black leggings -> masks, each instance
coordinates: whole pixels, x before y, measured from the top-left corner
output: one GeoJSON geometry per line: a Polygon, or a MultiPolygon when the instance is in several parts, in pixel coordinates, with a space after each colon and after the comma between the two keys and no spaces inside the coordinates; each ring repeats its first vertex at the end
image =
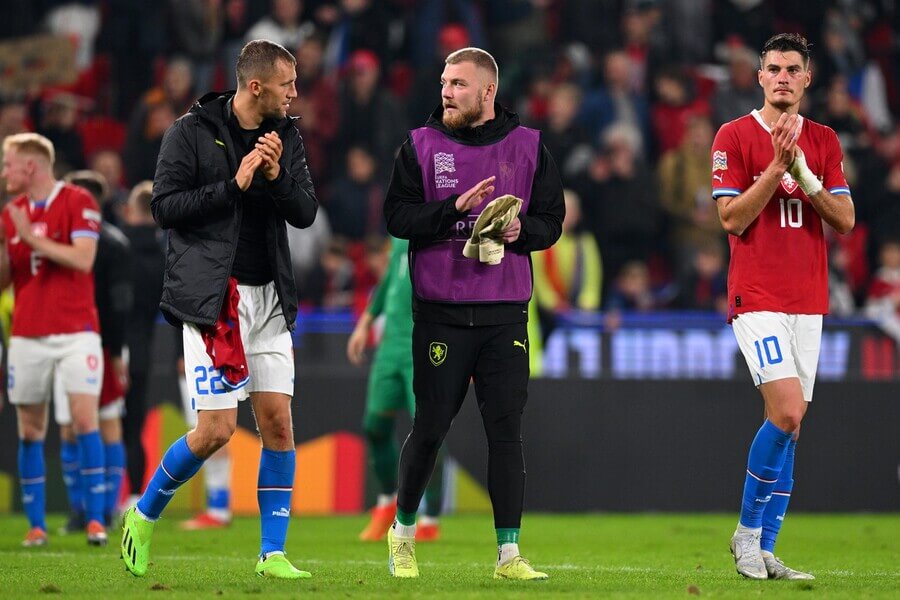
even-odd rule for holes
{"type": "Polygon", "coordinates": [[[399,474],[398,508],[405,512],[415,512],[434,468],[437,453],[466,395],[470,378],[474,378],[476,395],[488,442],[488,484],[496,528],[516,528],[520,526],[524,495],[525,473],[522,445],[522,413],[527,400],[527,384],[529,375],[527,331],[526,323],[481,327],[459,327],[441,324],[416,322],[413,333],[414,382],[416,412],[412,429],[401,450],[399,474]]]}

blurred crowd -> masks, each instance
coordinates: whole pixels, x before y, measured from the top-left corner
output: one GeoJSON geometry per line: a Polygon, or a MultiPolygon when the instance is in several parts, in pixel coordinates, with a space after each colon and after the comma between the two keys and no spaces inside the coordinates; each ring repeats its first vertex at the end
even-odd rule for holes
{"type": "Polygon", "coordinates": [[[37,85],[0,93],[0,138],[21,131],[38,131],[55,143],[59,176],[73,169],[93,169],[105,177],[104,215],[114,224],[122,221],[130,186],[152,178],[163,133],[203,92],[235,88],[234,62],[245,41],[258,38],[274,40],[296,53],[298,98],[292,104],[322,208],[312,229],[290,231],[295,272],[303,305],[330,310],[361,307],[386,264],[387,237],[381,208],[395,152],[411,127],[420,126],[439,103],[443,57],[462,46],[480,46],[494,54],[500,66],[499,102],[519,113],[524,124],[539,128],[563,176],[568,213],[560,243],[534,258],[536,304],[548,326],[562,312],[573,310],[725,310],[728,249],[711,194],[709,149],[718,126],[763,105],[757,80],[758,50],[770,35],[783,31],[801,32],[813,43],[813,81],[801,113],[836,130],[857,211],[857,226],[849,236],[828,233],[833,315],[869,314],[895,318],[900,301],[900,92],[897,3],[885,0],[242,0],[9,0],[0,28],[0,44],[49,33],[69,39],[77,77],[66,85],[37,85]]]}

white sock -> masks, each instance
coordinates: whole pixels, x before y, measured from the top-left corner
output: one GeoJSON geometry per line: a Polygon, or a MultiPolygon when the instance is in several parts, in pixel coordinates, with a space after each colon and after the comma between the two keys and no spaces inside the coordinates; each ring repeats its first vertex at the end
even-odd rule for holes
{"type": "Polygon", "coordinates": [[[264,554],[263,558],[263,562],[271,556],[278,555],[284,555],[284,551],[271,551],[264,554]]]}
{"type": "Polygon", "coordinates": [[[438,525],[439,521],[438,517],[434,517],[426,515],[423,515],[418,518],[418,524],[426,526],[438,525]]]}
{"type": "Polygon", "coordinates": [[[498,566],[507,563],[520,554],[517,543],[504,543],[498,547],[498,566]]]}
{"type": "Polygon", "coordinates": [[[393,525],[394,535],[398,537],[409,538],[414,538],[416,530],[416,525],[412,525],[408,526],[400,524],[396,519],[393,525]]]}
{"type": "Polygon", "coordinates": [[[204,479],[207,489],[224,490],[230,489],[231,469],[231,458],[227,451],[224,453],[218,452],[209,457],[203,464],[204,470],[204,479]]]}
{"type": "Polygon", "coordinates": [[[207,508],[207,513],[211,516],[220,521],[227,522],[231,521],[232,514],[230,510],[226,509],[216,508],[207,508]]]}
{"type": "Polygon", "coordinates": [[[395,504],[396,500],[396,494],[378,494],[376,506],[380,508],[381,507],[389,506],[395,504]]]}
{"type": "Polygon", "coordinates": [[[752,528],[744,526],[739,522],[736,531],[737,534],[752,534],[761,535],[762,527],[756,528],[752,528]]]}
{"type": "Polygon", "coordinates": [[[762,549],[761,553],[764,558],[768,558],[773,559],[775,555],[771,552],[762,549]]]}

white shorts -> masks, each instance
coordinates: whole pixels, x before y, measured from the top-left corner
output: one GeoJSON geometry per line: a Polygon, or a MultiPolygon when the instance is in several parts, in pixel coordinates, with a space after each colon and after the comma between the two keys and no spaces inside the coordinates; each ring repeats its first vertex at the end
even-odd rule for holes
{"type": "MultiPolygon", "coordinates": [[[[57,425],[64,426],[71,425],[72,421],[70,403],[67,395],[62,384],[60,371],[57,371],[54,377],[53,390],[52,398],[53,396],[54,417],[57,425]]],[[[99,407],[98,414],[98,418],[102,421],[120,418],[124,416],[124,398],[120,397],[119,398],[103,406],[99,407]]]]}
{"type": "Polygon", "coordinates": [[[735,336],[749,368],[752,379],[757,386],[772,381],[788,378],[799,378],[805,401],[811,402],[820,351],[822,328],[822,315],[791,314],[761,311],[741,314],[732,321],[735,336]]]}
{"type": "Polygon", "coordinates": [[[10,341],[8,364],[8,389],[10,403],[16,405],[30,405],[50,402],[55,372],[60,374],[60,388],[67,394],[73,393],[99,396],[103,379],[103,357],[99,333],[91,332],[52,335],[38,338],[12,337],[10,341]]]}
{"type": "Polygon", "coordinates": [[[194,324],[184,323],[183,330],[185,377],[190,399],[190,410],[216,410],[234,408],[252,392],[275,392],[294,396],[294,366],[292,340],[284,318],[274,284],[270,283],[262,286],[238,285],[239,300],[238,309],[240,328],[250,379],[239,389],[229,389],[222,381],[222,374],[214,368],[199,329],[194,324]]]}

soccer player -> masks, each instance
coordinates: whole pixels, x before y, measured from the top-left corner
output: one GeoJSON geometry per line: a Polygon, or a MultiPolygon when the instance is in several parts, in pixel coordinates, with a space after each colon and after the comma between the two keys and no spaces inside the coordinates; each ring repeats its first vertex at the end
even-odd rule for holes
{"type": "Polygon", "coordinates": [[[497,104],[498,68],[493,56],[478,48],[464,48],[448,55],[441,79],[442,102],[423,127],[411,131],[397,158],[384,207],[389,234],[410,241],[409,262],[413,293],[413,355],[416,408],[413,428],[401,450],[396,521],[388,533],[390,571],[395,577],[418,577],[415,549],[416,511],[441,446],[473,378],[488,443],[488,486],[493,508],[498,550],[494,578],[529,580],[548,578],[520,556],[518,545],[525,483],[521,420],[526,400],[529,373],[527,307],[532,291],[530,252],[548,248],[559,238],[565,212],[562,184],[552,157],[541,142],[541,132],[521,126],[517,115],[497,104]],[[499,249],[505,248],[505,256],[499,264],[489,264],[462,255],[476,220],[492,197],[496,191],[523,199],[520,213],[502,228],[499,249]]]}
{"type": "Polygon", "coordinates": [[[786,512],[792,489],[795,449],[802,420],[812,396],[821,340],[822,316],[828,312],[827,260],[822,221],[841,233],[848,233],[855,224],[854,207],[842,168],[842,151],[834,131],[799,115],[800,103],[811,80],[808,43],[798,34],[779,34],[766,41],[761,53],[758,80],[764,92],[764,107],[721,127],[712,147],[712,185],[721,221],[729,236],[731,255],[728,277],[729,320],[754,382],[764,399],[765,419],[750,447],[740,519],[730,545],[739,574],[754,579],[813,579],[811,575],[787,567],[774,554],[775,542],[786,512]]]}
{"type": "Polygon", "coordinates": [[[238,403],[249,396],[262,443],[257,492],[261,519],[261,546],[255,571],[260,576],[288,579],[309,578],[310,573],[296,569],[284,555],[296,462],[290,402],[294,391],[294,367],[291,334],[297,314],[297,296],[286,233],[286,223],[302,229],[313,223],[318,205],[307,165],[303,142],[287,109],[296,95],[295,57],[281,46],[263,39],[246,43],[236,63],[238,90],[234,93],[208,93],[165,133],[158,160],[151,204],[154,218],[169,233],[165,281],[160,307],[169,321],[182,326],[185,367],[194,408],[198,411],[196,427],[170,446],[137,505],[125,512],[121,552],[127,569],[137,577],[147,573],[153,527],[176,490],[199,470],[205,460],[228,442],[236,428],[238,403]]]}
{"type": "MultiPolygon", "coordinates": [[[[99,317],[101,342],[105,367],[99,402],[99,427],[104,446],[105,468],[105,483],[104,522],[109,527],[115,511],[125,467],[125,452],[122,436],[122,420],[125,390],[127,386],[127,370],[123,357],[124,337],[133,297],[130,274],[131,252],[128,240],[118,228],[104,221],[101,226],[93,272],[96,304],[99,317]]],[[[80,466],[70,412],[58,371],[54,387],[54,410],[56,422],[60,427],[61,446],[60,450],[63,475],[70,506],[70,517],[62,532],[69,533],[82,530],[85,526],[83,500],[80,477],[80,466]]],[[[66,175],[65,180],[87,191],[98,204],[106,195],[107,182],[101,174],[93,171],[76,171],[66,175]]]]}
{"type": "Polygon", "coordinates": [[[23,546],[46,546],[44,438],[46,434],[47,408],[55,373],[59,372],[67,396],[77,443],[85,511],[87,538],[90,545],[105,545],[107,537],[103,522],[105,493],[103,444],[98,429],[98,400],[104,369],[92,273],[101,221],[98,206],[86,191],[53,178],[54,148],[49,139],[31,132],[5,137],[2,175],[13,200],[3,209],[0,260],[0,290],[13,283],[15,298],[8,362],[8,386],[10,402],[16,406],[19,438],[18,459],[23,505],[30,524],[23,546]]]}
{"type": "MultiPolygon", "coordinates": [[[[396,517],[396,499],[399,453],[394,434],[397,410],[407,410],[411,416],[415,416],[415,395],[413,391],[413,363],[411,345],[413,324],[411,304],[412,293],[408,265],[408,241],[392,238],[388,267],[348,341],[347,348],[348,360],[360,366],[373,323],[379,315],[384,315],[383,333],[370,370],[363,426],[369,448],[369,458],[381,488],[369,523],[359,537],[364,541],[382,540],[396,517]]],[[[425,514],[419,518],[416,530],[416,541],[433,541],[439,537],[439,518],[443,497],[443,449],[439,454],[434,471],[425,492],[425,514]]]]}

